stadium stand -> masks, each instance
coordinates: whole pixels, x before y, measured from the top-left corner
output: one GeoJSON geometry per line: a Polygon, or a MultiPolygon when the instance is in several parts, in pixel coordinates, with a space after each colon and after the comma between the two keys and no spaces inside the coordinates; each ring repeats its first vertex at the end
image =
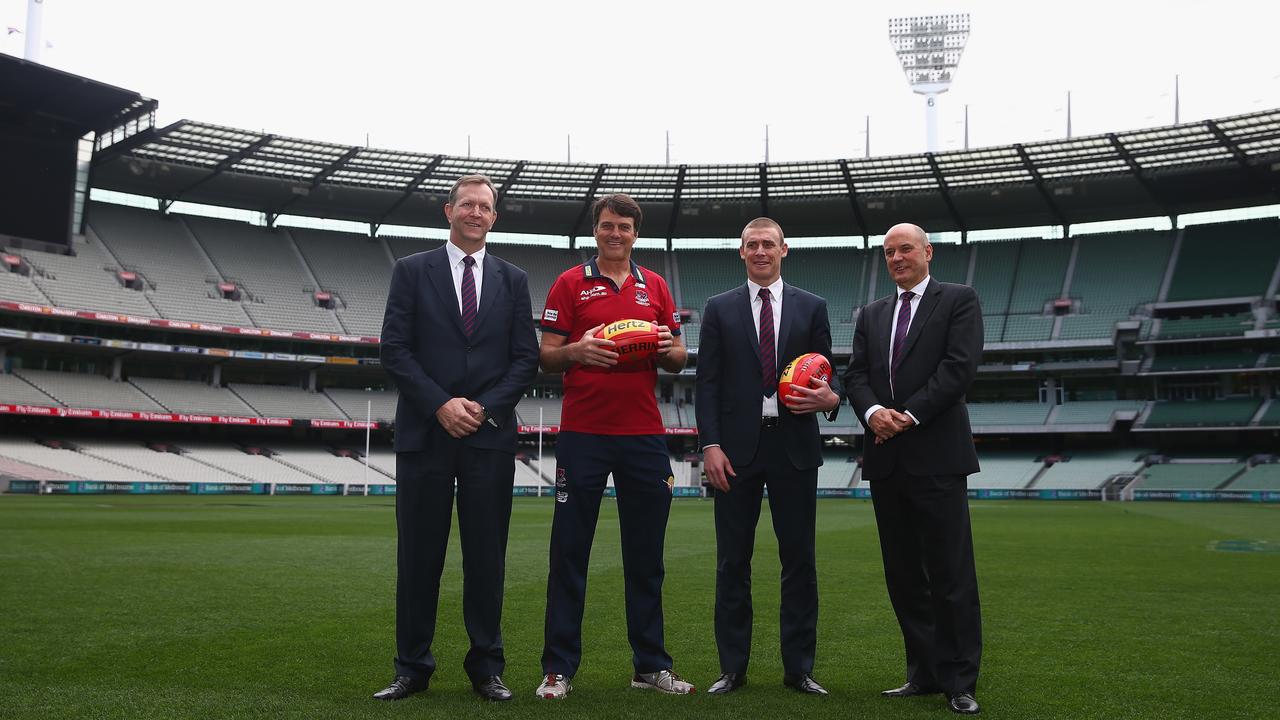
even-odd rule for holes
{"type": "Polygon", "coordinates": [[[0,401],[7,403],[43,406],[55,406],[59,404],[57,400],[51,397],[18,375],[14,374],[0,374],[0,401]]]}
{"type": "Polygon", "coordinates": [[[395,259],[399,259],[414,254],[437,248],[443,245],[444,240],[389,236],[383,238],[395,259]]]}
{"type": "Polygon", "coordinates": [[[258,416],[257,412],[229,389],[211,386],[207,384],[191,381],[154,378],[131,377],[130,382],[149,397],[169,411],[178,413],[238,416],[258,416]]]}
{"type": "Polygon", "coordinates": [[[55,448],[26,438],[10,437],[0,437],[0,455],[25,463],[46,468],[61,474],[88,480],[129,482],[141,480],[150,481],[167,481],[167,477],[130,467],[64,446],[55,448]]]}
{"type": "Polygon", "coordinates": [[[1259,425],[1268,426],[1273,426],[1280,425],[1280,403],[1273,399],[1262,415],[1259,420],[1259,425]]]}
{"type": "Polygon", "coordinates": [[[1158,337],[1164,339],[1204,338],[1215,337],[1238,337],[1254,327],[1254,319],[1251,312],[1198,317],[1166,318],[1161,320],[1158,337]]]}
{"type": "Polygon", "coordinates": [[[1269,218],[1209,225],[1198,225],[1185,228],[1181,248],[1166,300],[1179,301],[1261,296],[1266,290],[1280,254],[1280,219],[1269,218]],[[1247,258],[1247,262],[1241,262],[1239,258],[1247,258]]]}
{"type": "Polygon", "coordinates": [[[250,454],[239,448],[221,443],[197,441],[184,441],[178,444],[189,457],[202,463],[225,471],[233,475],[257,482],[278,482],[310,484],[317,482],[317,478],[284,464],[274,461],[265,454],[250,454]]]}
{"type": "Polygon", "coordinates": [[[1136,231],[1124,233],[1084,236],[1077,238],[1078,250],[1068,295],[1078,303],[1078,313],[1063,318],[1059,339],[1111,338],[1116,321],[1128,318],[1140,304],[1150,302],[1157,297],[1173,246],[1173,238],[1169,232],[1136,231]]]}
{"type": "MultiPolygon", "coordinates": [[[[40,289],[33,281],[30,276],[0,268],[0,299],[23,303],[28,303],[40,305],[50,305],[54,304],[40,289]]],[[[5,247],[5,252],[16,254],[5,247]]]]}
{"type": "MultiPolygon", "coordinates": [[[[979,244],[975,243],[972,250],[975,255],[973,285],[978,294],[984,317],[984,321],[989,342],[991,337],[991,327],[997,323],[985,321],[1008,313],[1020,248],[1023,241],[993,241],[979,244]]],[[[999,341],[1001,335],[997,334],[994,340],[999,341]]],[[[1001,332],[1004,324],[1001,320],[1000,328],[1001,332]]]]}
{"type": "Polygon", "coordinates": [[[1044,467],[1043,461],[1039,460],[1034,453],[993,453],[980,455],[981,471],[969,476],[968,484],[970,488],[987,489],[1018,489],[1027,487],[1044,467]]]}
{"type": "Polygon", "coordinates": [[[971,425],[976,426],[1037,425],[1044,425],[1053,406],[1045,403],[1002,402],[1004,403],[971,403],[967,405],[971,425]]]}
{"type": "Polygon", "coordinates": [[[148,317],[158,317],[158,312],[143,292],[124,287],[117,276],[120,266],[102,247],[89,236],[78,236],[73,239],[71,256],[25,249],[18,252],[33,269],[31,280],[54,305],[68,308],[94,310],[148,317]]]}
{"type": "Polygon", "coordinates": [[[101,375],[28,369],[23,369],[14,372],[66,407],[114,410],[141,410],[165,413],[165,409],[132,384],[113,381],[101,375]]]}
{"type": "Polygon", "coordinates": [[[195,241],[181,217],[105,203],[93,203],[88,212],[89,224],[103,244],[109,248],[123,269],[136,272],[144,279],[149,299],[161,316],[172,319],[249,326],[253,324],[238,302],[223,298],[216,285],[224,279],[195,241]]]}
{"type": "MultiPolygon", "coordinates": [[[[828,304],[828,316],[833,328],[853,321],[859,308],[866,302],[866,274],[865,264],[868,258],[876,259],[875,255],[852,248],[796,248],[792,247],[784,261],[784,281],[825,298],[828,304]]],[[[848,341],[842,345],[851,345],[851,324],[848,341]]],[[[740,276],[739,284],[746,280],[740,276]]]]}
{"type": "Polygon", "coordinates": [[[848,488],[853,486],[854,473],[858,466],[855,460],[849,456],[848,451],[840,452],[824,451],[823,456],[823,464],[818,468],[817,488],[848,488]]]}
{"type": "Polygon", "coordinates": [[[327,388],[322,392],[352,420],[365,420],[370,409],[367,403],[372,401],[372,421],[377,422],[394,422],[398,395],[394,389],[384,390],[372,390],[337,388],[327,388]]]}
{"type": "Polygon", "coordinates": [[[678,304],[694,313],[698,320],[708,298],[742,284],[745,280],[742,262],[734,249],[717,249],[713,250],[677,250],[677,262],[680,280],[681,296],[678,304]]]}
{"type": "Polygon", "coordinates": [[[1146,401],[1118,400],[1104,400],[1100,401],[1073,401],[1057,406],[1056,412],[1052,417],[1051,424],[1055,426],[1088,425],[1109,425],[1117,412],[1139,412],[1144,406],[1146,401]]]}
{"type": "Polygon", "coordinates": [[[334,295],[335,313],[346,333],[375,336],[381,335],[383,314],[389,287],[391,268],[391,255],[381,239],[350,234],[291,227],[290,232],[304,260],[319,284],[319,288],[334,295]]]}
{"type": "Polygon", "coordinates": [[[77,442],[80,453],[174,482],[222,482],[229,483],[244,482],[250,478],[241,477],[177,452],[159,452],[137,441],[87,440],[77,442]]]}
{"type": "Polygon", "coordinates": [[[1139,476],[1135,489],[1152,490],[1212,490],[1222,485],[1238,473],[1242,472],[1246,467],[1243,463],[1207,462],[1193,463],[1165,463],[1150,465],[1139,476]]]}
{"type": "Polygon", "coordinates": [[[0,437],[0,479],[12,479],[46,481],[76,480],[75,477],[59,471],[20,461],[4,456],[4,439],[0,437]]]}
{"type": "Polygon", "coordinates": [[[275,453],[270,458],[276,462],[312,476],[324,482],[337,484],[362,482],[364,475],[363,462],[350,457],[338,456],[327,450],[309,446],[272,443],[269,448],[275,453]]]}
{"type": "Polygon", "coordinates": [[[558,425],[561,421],[562,402],[558,399],[536,398],[523,397],[518,403],[516,411],[521,423],[529,425],[536,425],[540,423],[546,425],[558,425]]]}
{"type": "Polygon", "coordinates": [[[1253,398],[1230,398],[1228,399],[1201,401],[1158,401],[1153,403],[1151,411],[1143,424],[1145,428],[1206,427],[1239,427],[1248,425],[1261,404],[1260,400],[1253,398]]]}
{"type": "MultiPolygon", "coordinates": [[[[528,276],[532,316],[540,318],[550,289],[556,278],[567,269],[583,261],[577,251],[528,245],[491,243],[487,245],[487,251],[525,270],[528,276]]],[[[654,269],[661,274],[664,266],[660,265],[654,269]]]]}
{"type": "Polygon", "coordinates": [[[304,264],[288,230],[262,228],[242,223],[203,217],[191,216],[186,221],[200,245],[224,278],[237,284],[245,295],[241,306],[257,326],[285,330],[300,330],[329,333],[344,333],[333,311],[316,306],[314,296],[318,284],[304,264]]]}
{"type": "Polygon", "coordinates": [[[312,392],[296,387],[272,385],[255,385],[236,383],[227,386],[258,413],[264,417],[325,419],[344,420],[351,419],[323,393],[312,392]]]}
{"type": "Polygon", "coordinates": [[[1011,292],[1008,311],[1010,315],[1042,313],[1046,303],[1061,296],[1066,272],[1074,240],[1063,240],[1021,241],[1017,264],[1017,271],[1011,292]]]}
{"type": "Polygon", "coordinates": [[[1047,468],[1034,485],[1035,489],[1053,490],[1060,489],[1098,489],[1112,476],[1135,474],[1143,467],[1145,457],[1150,451],[1130,449],[1082,451],[1071,452],[1068,460],[1057,462],[1047,468]]]}
{"type": "Polygon", "coordinates": [[[1210,370],[1228,370],[1254,368],[1260,358],[1257,352],[1244,350],[1190,355],[1168,355],[1160,354],[1154,357],[1149,368],[1149,372],[1180,372],[1210,370]]]}
{"type": "Polygon", "coordinates": [[[1267,463],[1255,465],[1222,489],[1237,491],[1280,491],[1280,463],[1267,463]]]}

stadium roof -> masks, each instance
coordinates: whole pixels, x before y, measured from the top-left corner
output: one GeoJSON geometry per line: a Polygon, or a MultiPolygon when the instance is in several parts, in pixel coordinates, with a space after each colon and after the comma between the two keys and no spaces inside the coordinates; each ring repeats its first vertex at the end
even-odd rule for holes
{"type": "Polygon", "coordinates": [[[443,200],[455,178],[474,171],[488,174],[499,188],[500,231],[577,236],[589,235],[588,204],[599,194],[624,191],[639,200],[645,211],[644,237],[733,237],[747,221],[762,214],[775,218],[792,237],[878,235],[896,222],[911,221],[935,232],[1083,222],[1176,214],[1280,202],[1280,113],[1279,109],[1184,124],[1076,138],[941,153],[807,162],[709,165],[618,165],[476,158],[367,148],[291,138],[185,120],[161,129],[144,130],[97,153],[93,179],[95,187],[156,197],[281,214],[334,218],[368,223],[444,227],[443,200]]]}
{"type": "Polygon", "coordinates": [[[25,121],[36,118],[81,136],[91,132],[104,133],[128,122],[153,113],[157,105],[156,101],[145,98],[138,93],[95,81],[0,53],[0,113],[11,120],[25,121]]]}

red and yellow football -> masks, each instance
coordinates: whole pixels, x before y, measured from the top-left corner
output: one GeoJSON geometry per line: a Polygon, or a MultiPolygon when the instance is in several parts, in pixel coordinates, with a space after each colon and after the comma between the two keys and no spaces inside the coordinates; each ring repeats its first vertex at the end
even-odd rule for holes
{"type": "Polygon", "coordinates": [[[797,394],[791,389],[792,384],[810,389],[816,386],[812,383],[815,379],[829,382],[832,374],[832,366],[826,357],[818,353],[806,353],[792,360],[785,368],[779,380],[778,398],[780,402],[785,403],[786,398],[797,394]]]}
{"type": "Polygon", "coordinates": [[[648,321],[633,319],[623,319],[607,324],[594,335],[598,338],[612,341],[616,344],[612,349],[619,354],[618,363],[637,362],[654,358],[657,353],[659,341],[658,325],[648,321]]]}

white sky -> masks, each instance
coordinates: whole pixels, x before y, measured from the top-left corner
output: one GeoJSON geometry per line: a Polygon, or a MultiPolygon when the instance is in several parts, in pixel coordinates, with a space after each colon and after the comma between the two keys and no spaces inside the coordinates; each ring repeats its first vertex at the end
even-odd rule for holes
{"type": "MultiPolygon", "coordinates": [[[[1181,74],[1182,121],[1280,107],[1280,3],[1236,1],[914,2],[716,2],[652,0],[640,3],[490,0],[486,2],[300,2],[277,0],[46,0],[44,63],[158,99],[160,125],[185,118],[323,141],[387,148],[465,154],[496,158],[565,160],[567,135],[572,137],[572,160],[580,162],[663,163],[667,130],[671,131],[671,162],[756,162],[764,158],[764,125],[769,124],[771,161],[862,157],[864,116],[870,115],[872,154],[916,153],[924,149],[923,98],[911,94],[886,37],[889,17],[968,11],[974,28],[951,91],[941,97],[940,139],[943,150],[963,146],[963,106],[969,104],[971,147],[1050,139],[1066,135],[1065,94],[1071,89],[1074,135],[1172,123],[1174,74],[1181,74]]],[[[26,27],[26,0],[0,0],[0,26],[26,27]]],[[[0,52],[22,56],[23,34],[0,37],[0,52]]]]}

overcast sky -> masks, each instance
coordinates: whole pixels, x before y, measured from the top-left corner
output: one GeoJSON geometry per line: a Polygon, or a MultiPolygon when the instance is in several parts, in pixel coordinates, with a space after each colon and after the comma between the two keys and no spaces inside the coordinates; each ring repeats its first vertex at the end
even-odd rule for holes
{"type": "MultiPolygon", "coordinates": [[[[886,37],[889,17],[969,11],[973,28],[952,89],[941,98],[941,149],[962,147],[964,105],[969,105],[971,147],[1065,137],[1067,91],[1071,90],[1074,135],[1172,123],[1174,74],[1181,75],[1182,120],[1186,121],[1280,107],[1280,3],[1229,0],[1150,2],[1079,0],[1072,2],[716,2],[652,0],[632,3],[485,0],[481,2],[304,2],[261,0],[45,0],[45,64],[157,98],[161,125],[185,118],[319,140],[398,149],[464,154],[486,157],[565,160],[568,135],[573,161],[663,163],[669,130],[672,163],[755,162],[763,159],[766,123],[773,162],[863,156],[865,116],[869,115],[874,156],[924,151],[923,98],[911,94],[886,37]]],[[[26,29],[26,0],[0,0],[0,25],[26,29]]],[[[23,34],[5,34],[0,51],[22,56],[23,34]]]]}

